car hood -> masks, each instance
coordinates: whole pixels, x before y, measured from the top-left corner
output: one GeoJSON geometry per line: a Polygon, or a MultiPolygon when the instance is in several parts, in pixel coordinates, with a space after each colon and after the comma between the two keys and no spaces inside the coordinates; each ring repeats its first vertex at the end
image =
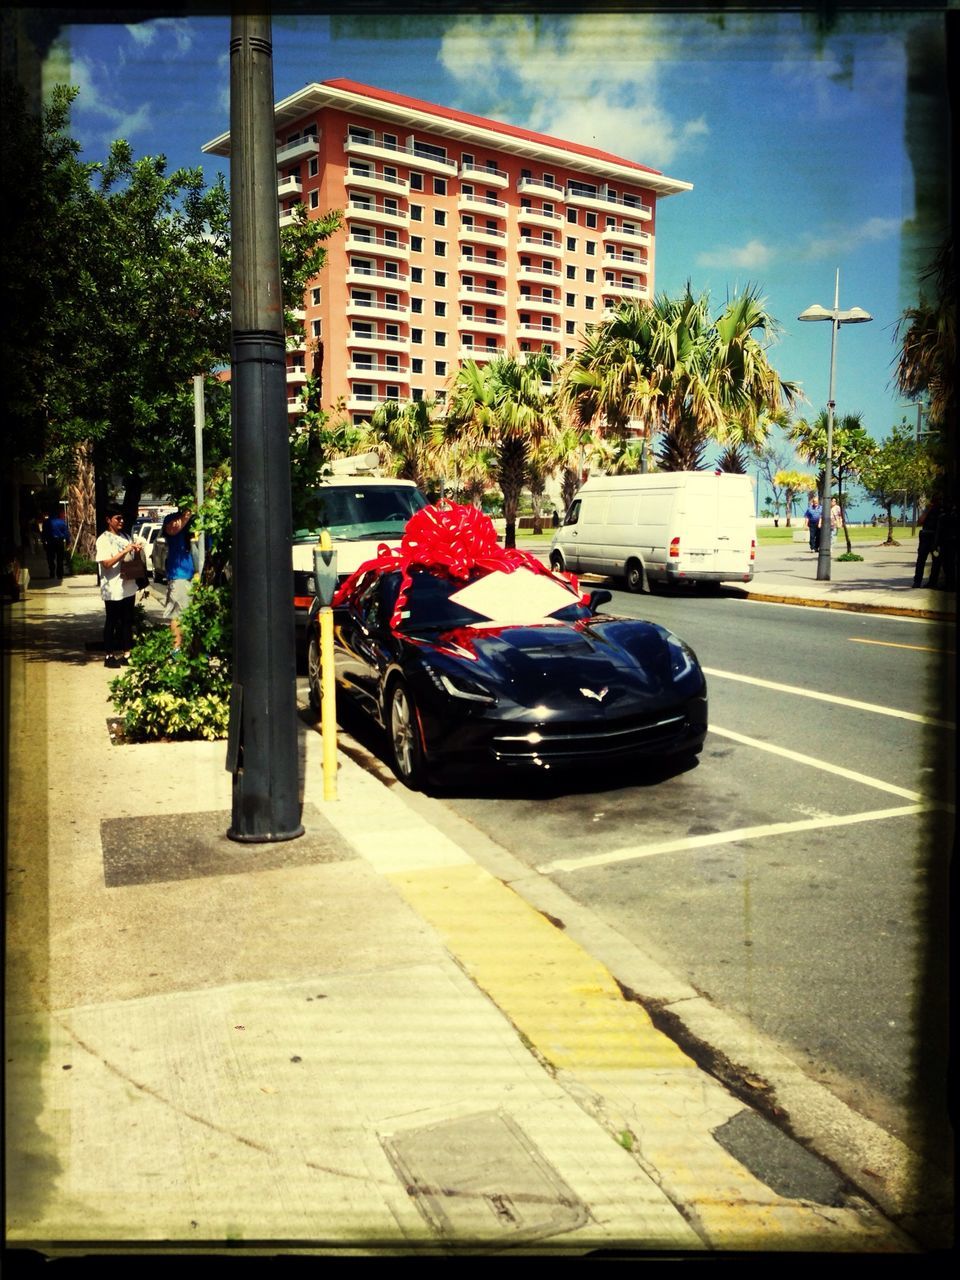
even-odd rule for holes
{"type": "MultiPolygon", "coordinates": [[[[638,699],[652,703],[677,696],[678,681],[671,668],[670,633],[650,622],[597,619],[574,624],[554,622],[528,626],[466,627],[432,638],[431,645],[444,663],[451,661],[466,675],[524,707],[548,706],[555,710],[575,708],[579,716],[591,708],[604,717],[635,709],[638,699]]],[[[685,697],[697,692],[704,684],[696,663],[684,682],[685,697]]]]}

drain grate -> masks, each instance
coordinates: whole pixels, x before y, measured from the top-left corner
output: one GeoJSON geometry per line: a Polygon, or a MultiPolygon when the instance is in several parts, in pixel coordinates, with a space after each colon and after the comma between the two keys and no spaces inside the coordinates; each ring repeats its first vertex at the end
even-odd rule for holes
{"type": "Polygon", "coordinates": [[[388,1157],[431,1228],[445,1241],[511,1245],[574,1230],[588,1222],[587,1209],[513,1120],[500,1112],[487,1112],[434,1124],[381,1139],[388,1157]]]}

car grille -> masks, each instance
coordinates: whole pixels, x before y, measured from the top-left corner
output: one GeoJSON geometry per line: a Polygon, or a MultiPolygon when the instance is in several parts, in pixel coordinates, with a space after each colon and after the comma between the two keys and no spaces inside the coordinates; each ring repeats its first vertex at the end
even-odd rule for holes
{"type": "Polygon", "coordinates": [[[494,757],[499,761],[561,761],[566,758],[653,752],[663,745],[685,734],[691,728],[686,708],[680,707],[645,715],[591,723],[559,723],[515,733],[501,733],[494,736],[490,744],[494,757]]]}

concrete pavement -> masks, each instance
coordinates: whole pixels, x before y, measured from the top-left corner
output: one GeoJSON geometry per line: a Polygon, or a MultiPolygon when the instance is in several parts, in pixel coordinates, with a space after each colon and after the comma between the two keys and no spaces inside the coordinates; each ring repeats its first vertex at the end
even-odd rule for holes
{"type": "Polygon", "coordinates": [[[196,1250],[381,1254],[517,1251],[581,1254],[624,1250],[652,1255],[727,1250],[910,1252],[942,1241],[949,1212],[910,1153],[878,1142],[886,1163],[869,1187],[793,1142],[656,1028],[641,999],[653,987],[661,999],[698,999],[666,974],[651,975],[626,940],[582,925],[564,894],[501,851],[481,859],[462,828],[440,829],[417,799],[340,752],[336,801],[323,801],[321,741],[305,709],[299,731],[304,837],[255,847],[227,840],[232,792],[223,743],[114,744],[107,730],[109,672],[87,643],[100,637],[103,609],[92,577],[52,584],[35,578],[23,604],[4,606],[9,735],[7,977],[7,1242],[55,1254],[112,1244],[147,1249],[169,1240],[196,1250]]]}

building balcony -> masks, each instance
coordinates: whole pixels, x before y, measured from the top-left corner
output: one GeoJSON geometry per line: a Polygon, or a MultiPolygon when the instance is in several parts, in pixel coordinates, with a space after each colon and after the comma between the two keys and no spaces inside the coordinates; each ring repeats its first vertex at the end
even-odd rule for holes
{"type": "Polygon", "coordinates": [[[367,253],[374,256],[395,258],[405,260],[409,258],[410,252],[409,244],[376,236],[364,237],[357,235],[355,230],[348,236],[345,243],[345,247],[348,252],[358,252],[367,253]]]}
{"type": "Polygon", "coordinates": [[[303,335],[291,335],[286,338],[285,345],[285,349],[288,353],[297,352],[306,352],[306,337],[303,335]]]}
{"type": "Polygon", "coordinates": [[[545,199],[563,201],[565,197],[565,188],[557,183],[540,178],[522,177],[517,180],[517,191],[522,195],[538,196],[545,199]]]}
{"type": "Polygon", "coordinates": [[[287,399],[287,410],[288,414],[302,414],[306,409],[306,402],[301,396],[287,399]]]}
{"type": "Polygon", "coordinates": [[[487,333],[502,333],[506,331],[506,321],[502,319],[492,319],[475,315],[462,315],[457,322],[457,328],[461,331],[475,331],[487,333]]]}
{"type": "Polygon", "coordinates": [[[356,358],[347,366],[347,377],[352,378],[369,378],[375,381],[406,382],[409,376],[409,368],[393,366],[380,361],[376,361],[370,364],[357,363],[356,358]]]}
{"type": "Polygon", "coordinates": [[[458,169],[457,161],[437,156],[423,144],[419,143],[414,136],[409,135],[406,140],[406,153],[409,158],[406,163],[422,171],[449,177],[456,177],[458,169]]]}
{"type": "Polygon", "coordinates": [[[527,322],[518,324],[516,332],[520,336],[542,338],[561,338],[561,330],[557,327],[547,324],[527,322]]]}
{"type": "Polygon", "coordinates": [[[506,275],[507,270],[506,261],[491,260],[475,257],[461,256],[458,262],[458,271],[488,275],[506,275]]]}
{"type": "Polygon", "coordinates": [[[303,191],[303,185],[299,178],[295,176],[289,176],[282,179],[278,180],[277,192],[280,200],[296,196],[297,197],[301,196],[303,191]]]}
{"type": "Polygon", "coordinates": [[[282,145],[277,147],[276,154],[277,167],[283,167],[292,162],[305,157],[319,155],[319,143],[317,137],[309,136],[282,145]]]}
{"type": "Polygon", "coordinates": [[[502,305],[505,301],[506,295],[505,290],[491,289],[474,285],[467,285],[461,284],[458,289],[457,297],[459,301],[472,301],[488,299],[497,299],[502,305]]]}
{"type": "Polygon", "coordinates": [[[302,322],[306,320],[306,312],[305,308],[301,307],[292,309],[289,313],[293,320],[302,322]]]}
{"type": "Polygon", "coordinates": [[[604,185],[599,186],[595,194],[579,192],[568,184],[566,192],[566,202],[570,204],[603,212],[617,211],[637,218],[646,219],[652,218],[653,212],[652,206],[640,202],[638,198],[626,198],[610,194],[608,188],[604,185]]]}
{"type": "Polygon", "coordinates": [[[536,266],[520,266],[517,270],[517,280],[528,280],[551,283],[561,281],[563,277],[560,271],[544,264],[536,266]]]}
{"type": "Polygon", "coordinates": [[[547,240],[541,237],[523,236],[519,238],[518,244],[521,248],[535,250],[543,256],[555,257],[559,260],[563,255],[563,246],[559,240],[547,240]]]}
{"type": "Polygon", "coordinates": [[[345,312],[346,316],[358,316],[384,318],[392,320],[407,320],[409,315],[409,308],[406,304],[396,303],[390,303],[377,299],[369,300],[352,298],[347,300],[345,312]]]}
{"type": "Polygon", "coordinates": [[[304,366],[296,365],[286,367],[286,380],[287,384],[305,383],[307,378],[307,373],[304,366]]]}
{"type": "Polygon", "coordinates": [[[521,294],[517,301],[518,308],[522,310],[541,311],[548,311],[557,315],[564,309],[563,304],[558,298],[547,298],[535,295],[521,294]]]}
{"type": "Polygon", "coordinates": [[[504,356],[506,350],[505,346],[497,345],[492,347],[464,344],[459,348],[458,355],[459,360],[471,360],[477,363],[483,363],[504,356]]]}
{"type": "Polygon", "coordinates": [[[499,246],[506,245],[507,237],[505,232],[481,228],[474,225],[460,226],[457,234],[458,242],[478,243],[499,246]]]}
{"type": "Polygon", "coordinates": [[[633,229],[621,227],[604,229],[599,236],[604,243],[618,243],[627,244],[648,243],[651,238],[650,233],[639,228],[633,229]]]}
{"type": "Polygon", "coordinates": [[[564,219],[558,214],[554,212],[548,212],[541,209],[533,209],[524,207],[517,211],[518,222],[522,225],[535,225],[556,228],[563,224],[564,219]]]}
{"type": "Polygon", "coordinates": [[[624,297],[640,299],[650,296],[646,284],[636,282],[631,283],[627,282],[607,281],[601,287],[600,292],[603,297],[624,297]]]}
{"type": "Polygon", "coordinates": [[[348,334],[346,340],[346,347],[353,349],[357,349],[404,353],[408,353],[410,349],[410,338],[397,335],[386,335],[379,331],[372,333],[360,332],[352,330],[348,334]]]}
{"type": "Polygon", "coordinates": [[[281,210],[279,214],[279,227],[284,228],[294,224],[296,220],[296,214],[294,209],[281,210]]]}
{"type": "Polygon", "coordinates": [[[349,266],[347,270],[345,280],[348,285],[375,285],[389,288],[392,287],[405,292],[409,290],[409,277],[405,275],[393,274],[372,268],[349,266]]]}
{"type": "Polygon", "coordinates": [[[461,193],[457,199],[457,209],[462,212],[475,212],[502,219],[506,219],[509,207],[506,202],[479,195],[469,195],[461,193]]]}
{"type": "Polygon", "coordinates": [[[355,411],[367,411],[371,412],[381,405],[394,401],[396,397],[379,394],[356,394],[351,390],[348,394],[346,405],[348,410],[355,411]]]}
{"type": "Polygon", "coordinates": [[[378,202],[367,204],[361,203],[351,198],[348,202],[345,212],[345,216],[348,222],[357,219],[391,227],[406,229],[409,225],[410,220],[408,211],[404,210],[378,202]]]}
{"type": "Polygon", "coordinates": [[[461,163],[459,170],[460,181],[471,181],[484,182],[490,186],[502,188],[507,186],[509,181],[508,174],[498,169],[492,169],[469,163],[461,163]]]}
{"type": "Polygon", "coordinates": [[[611,263],[624,264],[628,268],[640,271],[646,271],[648,264],[648,255],[644,253],[618,253],[608,251],[604,256],[603,261],[605,265],[611,263]]]}
{"type": "Polygon", "coordinates": [[[349,188],[370,189],[389,195],[393,194],[405,197],[409,194],[409,180],[376,172],[367,172],[363,170],[348,169],[344,176],[344,185],[349,188]]]}

